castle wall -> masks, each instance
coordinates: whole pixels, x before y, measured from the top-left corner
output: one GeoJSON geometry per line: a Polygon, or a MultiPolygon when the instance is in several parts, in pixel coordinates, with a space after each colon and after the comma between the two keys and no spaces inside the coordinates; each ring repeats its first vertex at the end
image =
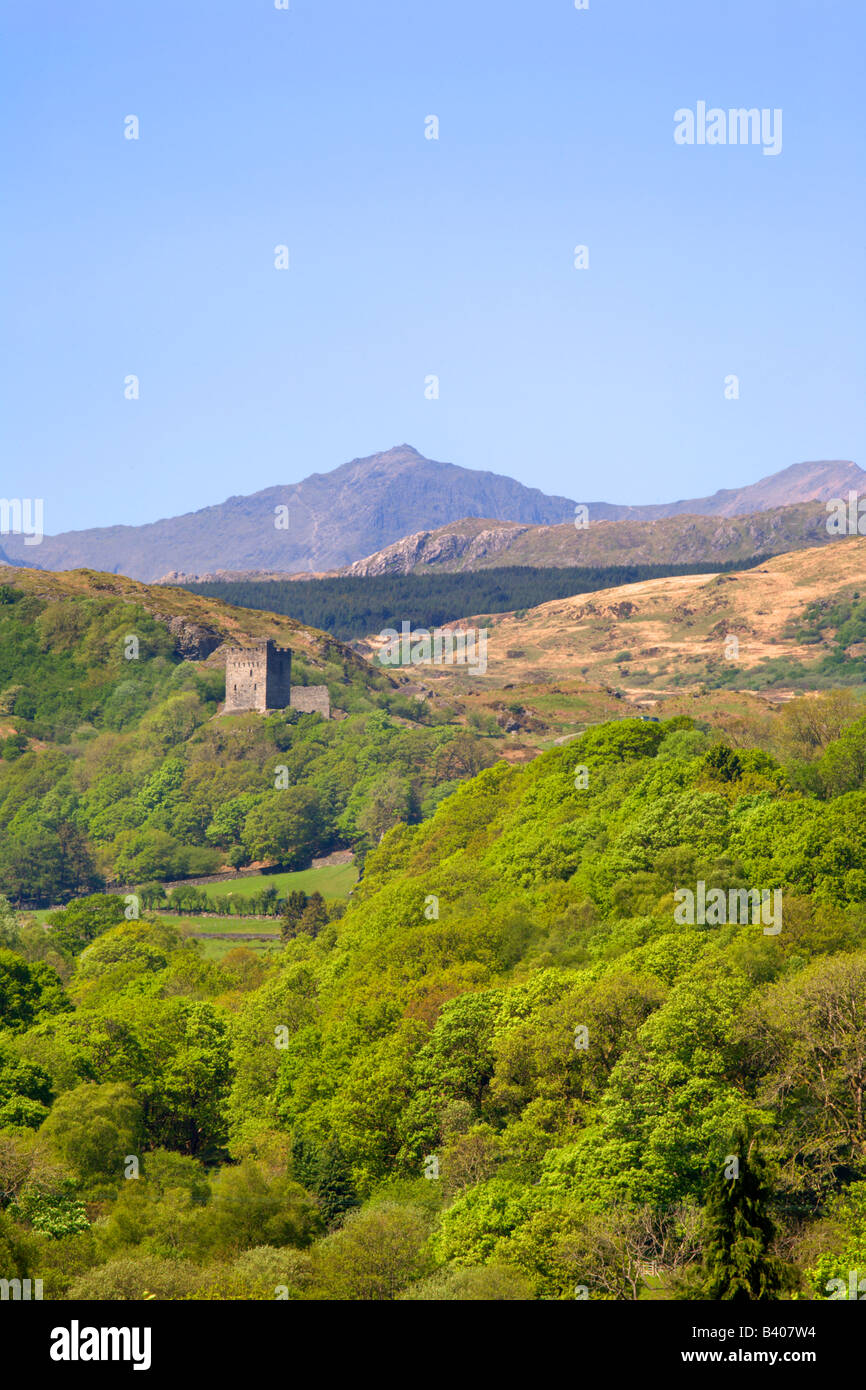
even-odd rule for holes
{"type": "Polygon", "coordinates": [[[313,712],[318,713],[326,719],[330,719],[330,699],[327,685],[292,687],[290,702],[291,707],[301,712],[313,712]]]}

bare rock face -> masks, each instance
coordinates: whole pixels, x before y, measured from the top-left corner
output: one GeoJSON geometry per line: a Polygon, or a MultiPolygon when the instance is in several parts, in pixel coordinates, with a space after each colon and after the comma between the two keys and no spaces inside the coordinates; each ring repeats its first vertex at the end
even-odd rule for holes
{"type": "Polygon", "coordinates": [[[528,525],[506,524],[499,526],[489,522],[480,529],[472,518],[459,523],[456,530],[424,531],[417,532],[345,568],[342,573],[356,578],[387,574],[408,574],[419,566],[439,566],[444,568],[458,560],[471,567],[474,562],[506,550],[516,538],[531,529],[528,525]]]}
{"type": "Polygon", "coordinates": [[[176,650],[185,660],[202,660],[211,655],[223,642],[223,636],[214,630],[192,622],[180,616],[168,617],[153,613],[153,617],[164,624],[175,639],[176,650]]]}
{"type": "Polygon", "coordinates": [[[637,605],[627,600],[604,606],[601,610],[602,617],[611,617],[619,619],[624,619],[630,617],[637,609],[637,605]]]}
{"type": "Polygon", "coordinates": [[[755,630],[745,619],[731,617],[713,625],[703,640],[708,643],[724,639],[731,634],[747,636],[756,636],[755,630]]]}

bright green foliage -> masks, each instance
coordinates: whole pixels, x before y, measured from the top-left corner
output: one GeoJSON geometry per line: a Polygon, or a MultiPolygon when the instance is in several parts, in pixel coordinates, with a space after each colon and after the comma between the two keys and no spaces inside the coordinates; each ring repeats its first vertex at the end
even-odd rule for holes
{"type": "Polygon", "coordinates": [[[68,1010],[71,1006],[56,972],[43,962],[27,963],[11,950],[0,950],[0,1029],[22,1031],[43,1017],[68,1010]]]}
{"type": "Polygon", "coordinates": [[[123,1173],[126,1155],[135,1155],[140,1151],[142,1134],[142,1107],[131,1087],[126,1082],[98,1084],[86,1082],[59,1096],[40,1132],[54,1147],[84,1185],[100,1179],[116,1183],[123,1173]]]}
{"type": "Polygon", "coordinates": [[[831,1198],[827,1207],[827,1219],[824,1232],[825,1240],[829,1238],[830,1248],[824,1250],[807,1274],[814,1295],[820,1299],[861,1301],[866,1293],[866,1182],[860,1181],[852,1184],[831,1198]]]}
{"type": "Polygon", "coordinates": [[[51,1078],[45,1069],[17,1055],[5,1041],[0,1030],[0,1126],[38,1127],[47,1116],[53,1093],[51,1078]]]}
{"type": "MultiPolygon", "coordinates": [[[[115,898],[95,894],[56,913],[50,934],[17,917],[6,928],[10,1009],[0,1036],[0,1126],[0,1173],[5,1142],[50,1144],[94,1218],[90,1229],[56,1234],[16,1187],[15,1240],[37,1240],[57,1289],[142,1290],[142,1272],[174,1298],[267,1298],[278,1283],[292,1299],[541,1299],[675,1297],[780,1298],[796,1290],[776,1256],[774,1228],[801,1269],[799,1289],[829,1298],[828,1283],[866,1266],[861,1190],[866,1182],[866,1126],[861,1087],[866,1065],[866,790],[857,781],[855,723],[809,746],[809,777],[760,748],[734,747],[683,720],[654,724],[628,719],[596,727],[525,766],[471,767],[479,740],[428,727],[408,728],[370,709],[337,724],[251,718],[197,725],[183,743],[143,757],[128,788],[120,765],[87,788],[88,816],[117,829],[119,846],[209,843],[286,828],[250,771],[285,760],[298,784],[297,817],[318,816],[327,838],[350,826],[368,847],[364,869],[342,916],[300,893],[286,900],[283,938],[266,957],[206,960],[194,942],[146,914],[127,921],[115,898]],[[723,890],[780,889],[783,930],[768,935],[759,920],[694,925],[675,918],[674,890],[700,882],[723,890]],[[421,820],[422,762],[439,758],[460,783],[421,820]],[[393,771],[409,782],[405,821],[384,825],[398,801],[393,771]],[[754,1148],[730,1140],[734,1132],[760,1133],[771,1183],[754,1148]],[[41,949],[54,949],[65,983],[43,971],[41,949]],[[129,1153],[142,1158],[138,1179],[117,1170],[129,1153]],[[732,1151],[742,1163],[738,1180],[721,1177],[732,1151]]],[[[41,1210],[61,1212],[62,1176],[53,1175],[41,1210]]],[[[0,774],[14,779],[28,752],[0,774]]],[[[26,1158],[12,1145],[9,1171],[26,1158]]]]}
{"type": "Polygon", "coordinates": [[[70,955],[75,955],[82,951],[86,945],[110,927],[123,921],[125,912],[123,899],[118,896],[109,894],[93,894],[76,900],[63,909],[48,914],[46,921],[52,933],[52,941],[58,950],[70,955]]]}

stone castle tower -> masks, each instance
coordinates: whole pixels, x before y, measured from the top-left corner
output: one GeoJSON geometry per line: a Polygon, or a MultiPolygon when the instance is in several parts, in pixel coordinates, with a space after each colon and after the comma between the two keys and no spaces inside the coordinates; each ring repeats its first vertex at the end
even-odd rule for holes
{"type": "Polygon", "coordinates": [[[280,648],[270,638],[244,647],[226,648],[226,698],[223,714],[251,711],[263,713],[288,707],[296,708],[301,712],[317,712],[326,719],[330,718],[329,692],[327,685],[291,687],[292,650],[288,648],[280,648]]]}
{"type": "Polygon", "coordinates": [[[256,710],[263,713],[269,710],[284,708],[290,704],[292,651],[287,648],[278,648],[271,639],[243,647],[229,647],[226,652],[226,693],[225,712],[256,710]]]}

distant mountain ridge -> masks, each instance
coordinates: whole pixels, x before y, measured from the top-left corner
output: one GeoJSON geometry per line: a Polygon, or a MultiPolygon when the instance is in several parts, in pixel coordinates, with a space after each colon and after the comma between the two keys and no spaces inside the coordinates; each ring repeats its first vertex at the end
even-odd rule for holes
{"type": "Polygon", "coordinates": [[[682,500],[666,504],[625,506],[600,502],[588,504],[591,520],[652,520],[684,514],[731,517],[814,500],[823,501],[846,495],[849,490],[862,491],[866,488],[866,472],[853,462],[844,460],[802,462],[766,476],[756,483],[737,489],[721,489],[709,496],[682,500]]]}
{"type": "Polygon", "coordinates": [[[504,476],[426,459],[408,444],[350,462],[326,474],[314,473],[298,484],[273,487],[181,516],[139,526],[106,527],[46,537],[40,545],[25,545],[21,536],[2,536],[0,559],[12,564],[56,570],[92,568],[150,582],[171,571],[204,572],[222,568],[242,570],[320,571],[346,565],[424,525],[441,525],[467,515],[485,515],[536,523],[563,521],[574,514],[574,503],[565,498],[552,497],[504,476]],[[288,528],[277,528],[277,507],[287,508],[288,528]]]}
{"type": "MultiPolygon", "coordinates": [[[[25,545],[23,536],[4,535],[0,544],[0,562],[52,570],[92,568],[149,582],[170,574],[198,575],[228,570],[289,574],[344,570],[398,542],[470,518],[483,522],[483,529],[512,531],[514,525],[553,527],[574,521],[575,503],[567,498],[547,495],[505,476],[427,459],[411,446],[407,444],[347,463],[327,473],[316,473],[295,484],[273,487],[180,516],[138,526],[113,526],[47,536],[40,545],[25,545]]],[[[849,461],[799,463],[741,489],[724,489],[708,497],[644,507],[588,502],[591,535],[596,522],[628,520],[646,522],[683,515],[729,517],[866,490],[866,472],[849,461]]],[[[489,537],[487,544],[507,549],[514,537],[489,537]]],[[[509,559],[498,563],[541,563],[545,561],[509,559]]],[[[551,563],[581,563],[570,558],[551,563]]]]}
{"type": "Polygon", "coordinates": [[[545,527],[467,518],[436,530],[415,533],[343,569],[342,574],[356,577],[441,571],[459,572],[512,565],[554,567],[655,563],[671,564],[748,562],[754,556],[767,556],[829,543],[825,503],[808,502],[751,514],[730,516],[679,514],[654,520],[633,519],[597,522],[582,530],[569,523],[545,527]]]}
{"type": "Polygon", "coordinates": [[[225,571],[202,574],[169,573],[160,582],[180,585],[202,582],[270,581],[479,571],[507,566],[547,567],[597,567],[630,564],[747,564],[753,559],[824,545],[836,538],[828,533],[826,503],[808,502],[757,513],[727,517],[684,514],[652,520],[604,521],[577,530],[571,522],[547,526],[465,518],[432,531],[418,531],[351,565],[322,574],[225,571]]]}

